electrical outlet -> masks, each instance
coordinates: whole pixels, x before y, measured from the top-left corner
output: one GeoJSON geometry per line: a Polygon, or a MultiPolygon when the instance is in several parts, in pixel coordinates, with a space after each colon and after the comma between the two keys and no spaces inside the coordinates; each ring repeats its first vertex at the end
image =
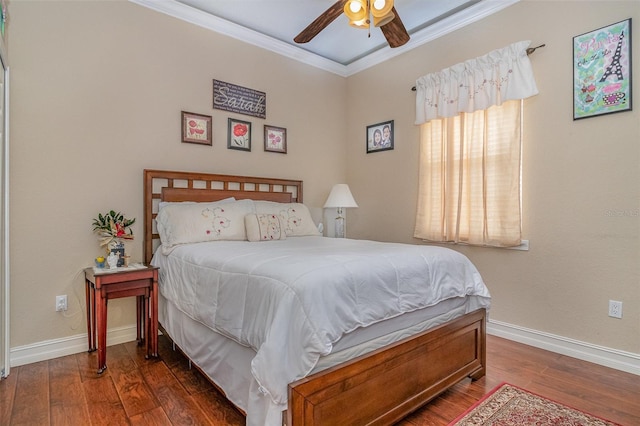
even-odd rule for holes
{"type": "Polygon", "coordinates": [[[617,318],[622,318],[622,302],[620,301],[609,300],[609,310],[608,314],[610,317],[617,318]]]}
{"type": "Polygon", "coordinates": [[[67,295],[62,295],[60,296],[56,296],[56,311],[66,311],[68,306],[67,303],[67,295]]]}

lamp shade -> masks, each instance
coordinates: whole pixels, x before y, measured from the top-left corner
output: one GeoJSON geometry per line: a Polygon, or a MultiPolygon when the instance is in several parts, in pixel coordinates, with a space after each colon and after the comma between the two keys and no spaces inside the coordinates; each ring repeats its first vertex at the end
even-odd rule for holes
{"type": "Polygon", "coordinates": [[[355,200],[352,195],[348,185],[346,184],[335,184],[332,189],[324,205],[324,208],[353,208],[358,206],[355,200]]]}
{"type": "Polygon", "coordinates": [[[390,13],[394,5],[393,0],[375,0],[371,2],[371,14],[375,17],[380,18],[390,13]]]}
{"type": "Polygon", "coordinates": [[[388,14],[381,17],[376,17],[374,16],[373,20],[375,28],[376,27],[380,27],[390,22],[395,18],[395,14],[392,13],[394,12],[389,12],[388,14]]]}
{"type": "Polygon", "coordinates": [[[369,14],[366,0],[348,0],[344,6],[344,14],[348,17],[350,21],[359,21],[367,18],[369,14]]]}
{"type": "Polygon", "coordinates": [[[354,21],[349,21],[349,23],[352,27],[360,29],[368,29],[370,25],[369,24],[369,20],[367,19],[362,19],[364,20],[354,21]]]}

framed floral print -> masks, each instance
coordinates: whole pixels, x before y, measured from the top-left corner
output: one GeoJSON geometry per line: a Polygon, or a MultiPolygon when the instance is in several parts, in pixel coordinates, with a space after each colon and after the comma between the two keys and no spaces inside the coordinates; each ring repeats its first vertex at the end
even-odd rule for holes
{"type": "Polygon", "coordinates": [[[266,125],[264,127],[264,149],[265,151],[281,153],[287,153],[286,129],[284,128],[266,125]]]}
{"type": "Polygon", "coordinates": [[[227,148],[231,149],[247,151],[251,151],[251,122],[239,120],[232,118],[228,118],[228,135],[227,148]]]}
{"type": "Polygon", "coordinates": [[[182,143],[191,143],[207,145],[212,145],[212,117],[205,115],[182,111],[182,143]]]}

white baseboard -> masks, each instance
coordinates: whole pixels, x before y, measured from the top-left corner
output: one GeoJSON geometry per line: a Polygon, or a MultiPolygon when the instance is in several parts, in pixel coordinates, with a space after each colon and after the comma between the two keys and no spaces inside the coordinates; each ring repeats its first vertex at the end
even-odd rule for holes
{"type": "MultiPolygon", "coordinates": [[[[640,375],[640,355],[591,344],[490,319],[487,324],[487,333],[493,335],[543,349],[630,373],[640,375]]],[[[10,353],[10,367],[18,366],[82,352],[86,352],[88,347],[87,333],[69,337],[45,341],[23,346],[11,348],[10,353]]],[[[134,325],[108,330],[107,335],[107,346],[136,340],[136,327],[134,325]]]]}
{"type": "Polygon", "coordinates": [[[601,365],[634,374],[640,376],[640,354],[622,351],[575,340],[560,336],[489,319],[487,325],[487,333],[493,335],[557,353],[601,365]]]}
{"type": "MultiPolygon", "coordinates": [[[[10,349],[10,366],[13,367],[32,363],[83,352],[87,352],[88,348],[88,336],[85,332],[84,334],[38,342],[33,344],[15,347],[10,349]]],[[[136,340],[137,336],[137,329],[135,325],[107,330],[107,346],[123,343],[136,340]]]]}

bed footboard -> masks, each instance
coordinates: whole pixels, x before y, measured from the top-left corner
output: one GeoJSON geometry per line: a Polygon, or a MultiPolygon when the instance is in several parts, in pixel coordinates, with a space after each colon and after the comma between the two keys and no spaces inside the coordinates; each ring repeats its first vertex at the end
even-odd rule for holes
{"type": "Polygon", "coordinates": [[[467,376],[477,379],[485,375],[486,363],[486,313],[483,308],[440,326],[348,362],[304,378],[289,385],[289,404],[286,421],[288,426],[313,425],[387,425],[399,420],[426,403],[467,376]]]}

